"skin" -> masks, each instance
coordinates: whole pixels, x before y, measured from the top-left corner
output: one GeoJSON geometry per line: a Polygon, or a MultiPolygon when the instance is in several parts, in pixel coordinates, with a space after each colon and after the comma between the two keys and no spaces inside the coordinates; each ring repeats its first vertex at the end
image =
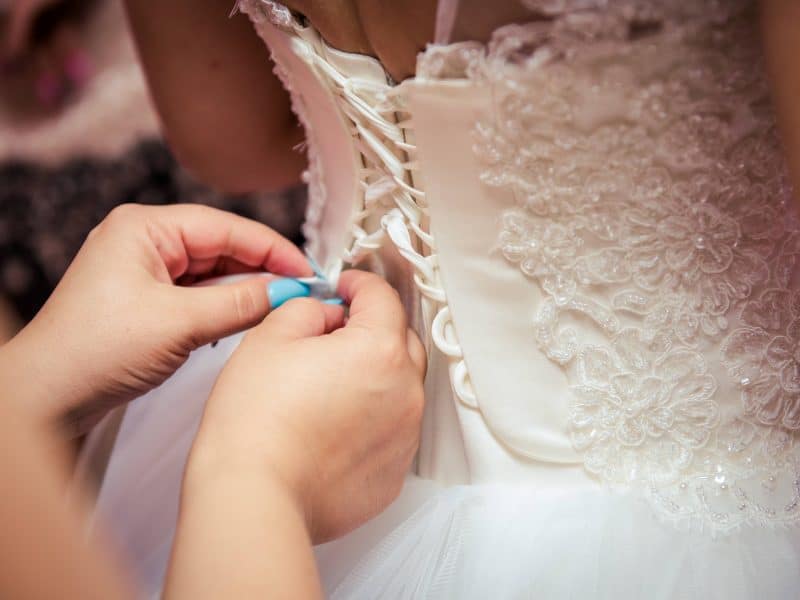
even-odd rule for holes
{"type": "MultiPolygon", "coordinates": [[[[773,100],[782,134],[782,139],[788,166],[795,190],[800,190],[800,101],[800,68],[796,59],[800,54],[800,3],[792,0],[761,0],[761,23],[767,69],[772,86],[773,100]]],[[[795,193],[796,206],[800,207],[800,195],[795,193]]]]}
{"type": "MultiPolygon", "coordinates": [[[[330,332],[344,323],[336,308],[295,301],[270,316],[241,346],[215,387],[194,448],[184,484],[178,536],[167,586],[169,596],[223,596],[317,597],[321,594],[310,551],[310,542],[347,531],[395,495],[398,481],[384,482],[379,474],[400,469],[416,443],[405,438],[392,451],[382,437],[389,429],[374,426],[382,412],[372,409],[372,402],[355,403],[352,414],[337,409],[334,421],[344,423],[347,436],[334,436],[323,419],[312,425],[308,416],[326,419],[331,407],[311,381],[308,408],[296,400],[269,406],[268,398],[262,398],[265,362],[281,366],[275,374],[304,373],[311,359],[319,360],[319,344],[341,351],[340,340],[359,343],[377,374],[386,375],[384,392],[398,393],[394,377],[414,365],[421,369],[418,343],[407,337],[404,356],[401,330],[379,316],[393,315],[397,301],[374,276],[364,275],[363,289],[351,280],[340,292],[352,302],[357,325],[330,332]],[[352,506],[353,472],[358,484],[379,485],[369,496],[376,504],[371,508],[352,506]],[[388,335],[393,341],[376,354],[363,349],[388,335]],[[371,477],[360,461],[370,456],[382,457],[371,477]],[[374,290],[363,303],[375,317],[360,318],[359,295],[374,290]],[[354,454],[341,453],[340,441],[358,439],[354,454]],[[322,492],[335,489],[332,502],[322,492]],[[274,350],[285,343],[286,353],[274,350]],[[253,417],[266,416],[262,424],[253,417]]],[[[34,394],[25,389],[31,378],[16,378],[15,397],[0,404],[0,442],[6,444],[0,463],[0,480],[16,482],[13,491],[0,500],[0,526],[14,534],[0,537],[0,551],[7,566],[0,582],[3,597],[127,597],[129,589],[108,555],[79,542],[79,514],[66,509],[57,499],[66,477],[65,463],[56,449],[60,445],[41,428],[38,420],[96,402],[91,393],[68,394],[69,400],[60,412],[43,393],[47,382],[33,381],[34,394]],[[44,563],[55,577],[40,577],[44,563]],[[18,392],[30,402],[18,404],[18,392]],[[17,459],[21,446],[28,450],[17,459]]],[[[765,0],[762,23],[769,32],[766,51],[791,168],[796,179],[800,172],[797,111],[798,75],[791,58],[797,56],[797,44],[792,35],[800,20],[791,0],[765,0]]],[[[267,129],[240,129],[245,145],[269,130],[278,149],[282,127],[268,128],[285,122],[278,101],[267,129]]],[[[6,346],[0,354],[2,377],[14,379],[36,353],[14,357],[6,346]]],[[[419,423],[420,401],[415,392],[398,396],[404,403],[400,431],[419,423]]],[[[342,368],[321,369],[339,384],[341,375],[360,363],[346,352],[342,368]]],[[[227,92],[217,89],[225,76],[207,79],[209,96],[219,100],[227,92]]],[[[181,97],[174,89],[157,91],[165,105],[181,97]]],[[[205,255],[188,260],[187,264],[218,264],[219,258],[205,255]]],[[[186,110],[189,115],[213,115],[213,105],[186,110]]],[[[89,348],[97,331],[84,326],[80,332],[89,348]]],[[[192,121],[174,111],[172,125],[190,126],[192,121]]],[[[247,125],[251,115],[228,115],[234,124],[247,125]]],[[[120,320],[139,315],[133,302],[120,320]]],[[[418,390],[419,380],[412,375],[408,390],[418,390]]],[[[371,377],[369,388],[360,391],[374,401],[371,377]]],[[[28,373],[47,380],[46,369],[28,373]]],[[[157,272],[172,274],[165,260],[157,272]]],[[[64,301],[65,306],[86,306],[84,302],[64,301]]],[[[66,353],[62,352],[51,361],[57,366],[66,353]]],[[[397,425],[397,412],[392,412],[392,431],[397,425]]],[[[145,45],[149,34],[136,31],[145,45]]],[[[70,295],[68,286],[53,295],[70,295]]],[[[42,336],[40,344],[52,343],[54,339],[42,336]]],[[[209,70],[213,63],[199,61],[200,66],[209,70]]],[[[29,345],[28,353],[45,346],[29,345]]],[[[143,271],[154,267],[145,259],[143,271]]],[[[77,284],[72,294],[84,293],[77,284]]],[[[265,181],[280,181],[274,174],[265,181]]],[[[151,81],[164,82],[151,73],[151,81]]],[[[202,151],[197,164],[204,165],[202,151]]],[[[110,246],[95,249],[100,254],[110,246]]],[[[158,22],[150,30],[161,30],[158,22]]]]}
{"type": "Polygon", "coordinates": [[[143,0],[127,2],[128,15],[153,98],[159,113],[167,139],[182,164],[211,186],[234,193],[263,189],[278,189],[298,182],[306,163],[303,154],[292,149],[303,141],[303,134],[290,108],[289,98],[274,73],[265,48],[244,15],[228,18],[233,3],[228,0],[209,0],[200,4],[187,0],[154,3],[143,0]]]}
{"type": "Polygon", "coordinates": [[[87,540],[85,522],[88,504],[73,492],[70,504],[65,501],[69,462],[66,450],[25,413],[15,406],[4,387],[0,403],[0,478],[5,484],[0,499],[0,557],[3,567],[0,571],[0,596],[7,598],[42,598],[121,599],[134,598],[133,588],[112,552],[95,536],[87,540]]]}
{"type": "MultiPolygon", "coordinates": [[[[267,54],[243,14],[228,20],[220,17],[231,9],[229,0],[206,0],[199,4],[183,0],[155,5],[144,0],[126,0],[134,34],[172,146],[198,177],[216,187],[237,191],[278,188],[296,180],[304,165],[301,156],[288,151],[302,136],[293,123],[285,93],[271,74],[267,54]],[[193,32],[216,44],[189,44],[193,32]],[[286,156],[293,157],[292,168],[286,168],[286,156]],[[194,92],[203,89],[202,97],[194,92]]],[[[397,82],[413,75],[416,54],[433,38],[436,8],[434,0],[333,0],[319,3],[311,0],[286,0],[287,6],[306,16],[331,46],[377,57],[397,82]]],[[[797,4],[791,0],[762,0],[766,60],[772,77],[776,106],[795,187],[800,188],[800,106],[797,102],[800,72],[795,65],[799,41],[795,34],[800,23],[797,4]]],[[[498,26],[542,18],[526,9],[519,0],[460,0],[451,41],[472,40],[487,41],[498,26]]]]}
{"type": "Polygon", "coordinates": [[[71,478],[67,436],[61,426],[73,413],[95,420],[109,408],[147,390],[170,375],[196,346],[257,323],[223,371],[211,396],[189,459],[168,587],[170,597],[269,597],[319,597],[319,585],[310,544],[343,534],[382,510],[397,494],[417,446],[426,359],[420,341],[408,330],[399,297],[385,281],[370,273],[350,272],[342,277],[339,292],[352,308],[346,325],[343,308],[308,299],[292,301],[271,313],[263,276],[228,286],[185,288],[175,284],[182,277],[269,269],[281,273],[307,274],[311,269],[295,246],[262,225],[224,212],[197,206],[152,207],[130,206],[114,212],[92,233],[41,314],[14,340],[0,349],[0,481],[12,482],[0,498],[0,553],[4,566],[0,579],[1,597],[131,598],[132,588],[101,539],[86,539],[84,528],[90,512],[83,489],[66,489],[71,478]],[[369,363],[371,377],[353,377],[369,363]]]}
{"type": "MultiPolygon", "coordinates": [[[[125,0],[131,27],[154,99],[170,145],[183,164],[205,183],[228,192],[278,189],[297,182],[306,162],[302,153],[292,150],[304,137],[291,111],[287,94],[273,72],[268,52],[245,15],[239,14],[229,19],[231,0],[175,0],[158,4],[144,0],[125,0]]],[[[307,16],[332,46],[377,57],[397,81],[413,75],[416,55],[433,39],[436,7],[434,0],[334,0],[323,2],[295,0],[286,4],[307,16]]],[[[516,0],[486,3],[481,0],[464,0],[455,25],[453,39],[487,39],[498,25],[532,18],[516,0]]]]}
{"type": "Polygon", "coordinates": [[[59,423],[70,435],[83,433],[109,410],[149,391],[170,376],[195,348],[261,322],[269,308],[265,281],[257,277],[229,286],[185,288],[173,284],[181,278],[263,270],[286,275],[308,275],[312,272],[303,255],[293,244],[265,226],[226,212],[196,205],[157,207],[126,205],[117,208],[92,231],[52,295],[40,312],[15,338],[0,350],[3,358],[0,374],[15,394],[16,401],[42,423],[59,423]],[[59,361],[41,348],[57,348],[59,361]]]}
{"type": "Polygon", "coordinates": [[[311,545],[342,536],[382,510],[397,494],[417,448],[424,396],[422,384],[427,362],[420,341],[408,330],[402,305],[396,293],[372,274],[352,271],[343,274],[339,291],[351,306],[348,322],[343,325],[341,314],[324,313],[321,304],[308,299],[291,301],[249,332],[217,381],[206,408],[185,476],[178,530],[166,588],[166,598],[275,597],[287,599],[321,596],[311,545]],[[369,364],[369,378],[355,376],[369,364]]]}

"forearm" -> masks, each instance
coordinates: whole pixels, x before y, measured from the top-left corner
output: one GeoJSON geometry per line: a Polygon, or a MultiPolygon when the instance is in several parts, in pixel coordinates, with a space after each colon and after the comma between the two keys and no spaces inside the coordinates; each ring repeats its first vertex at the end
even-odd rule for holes
{"type": "Polygon", "coordinates": [[[0,405],[0,478],[6,485],[0,497],[0,559],[0,598],[85,598],[120,599],[132,597],[131,588],[107,549],[100,548],[95,539],[87,539],[85,519],[88,505],[73,491],[67,503],[66,483],[62,475],[66,470],[67,459],[53,439],[45,435],[4,396],[0,405]]]}
{"type": "Polygon", "coordinates": [[[249,476],[228,472],[202,482],[184,483],[180,515],[164,598],[276,598],[299,599],[318,598],[322,596],[310,540],[302,509],[284,485],[259,473],[249,476]]]}
{"type": "Polygon", "coordinates": [[[268,53],[245,16],[239,15],[229,18],[233,0],[151,2],[144,0],[126,0],[129,18],[147,78],[169,142],[181,162],[207,183],[230,192],[244,192],[262,189],[275,189],[296,183],[305,164],[305,156],[293,149],[304,137],[291,111],[288,96],[274,73],[268,53]]]}
{"type": "Polygon", "coordinates": [[[800,64],[797,59],[800,55],[800,3],[795,0],[761,0],[761,20],[766,60],[772,88],[773,100],[778,118],[782,140],[791,177],[794,185],[796,202],[800,207],[800,64]]]}

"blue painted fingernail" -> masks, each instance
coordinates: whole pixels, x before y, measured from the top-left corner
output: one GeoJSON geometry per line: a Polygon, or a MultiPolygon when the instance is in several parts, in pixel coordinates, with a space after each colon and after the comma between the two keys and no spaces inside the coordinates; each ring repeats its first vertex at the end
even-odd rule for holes
{"type": "Polygon", "coordinates": [[[291,278],[283,278],[271,281],[267,286],[269,300],[271,309],[275,309],[293,298],[308,297],[310,294],[310,286],[291,278]]]}
{"type": "Polygon", "coordinates": [[[325,304],[334,305],[343,305],[345,301],[341,298],[335,297],[337,298],[331,298],[323,300],[324,305],[325,304]]]}

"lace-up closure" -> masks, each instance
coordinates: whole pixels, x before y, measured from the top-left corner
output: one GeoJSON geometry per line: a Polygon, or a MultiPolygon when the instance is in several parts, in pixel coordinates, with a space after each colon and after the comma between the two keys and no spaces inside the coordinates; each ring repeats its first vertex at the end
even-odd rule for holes
{"type": "MultiPolygon", "coordinates": [[[[466,406],[476,407],[477,403],[447,305],[447,298],[441,281],[433,236],[428,232],[429,220],[425,193],[414,174],[418,169],[415,145],[409,141],[413,135],[413,123],[403,111],[402,99],[389,81],[377,82],[350,76],[340,71],[319,51],[326,48],[317,33],[299,24],[283,6],[269,0],[244,0],[238,4],[258,25],[268,21],[278,27],[304,33],[292,37],[292,50],[313,69],[333,94],[339,109],[346,118],[362,165],[359,175],[360,196],[354,200],[356,205],[350,227],[351,241],[342,254],[342,264],[356,265],[381,248],[388,239],[413,268],[415,285],[427,312],[434,315],[431,339],[449,359],[452,385],[457,396],[466,406]],[[367,227],[379,220],[380,226],[370,231],[367,227]]],[[[309,142],[309,170],[305,178],[311,183],[309,221],[305,231],[314,253],[314,234],[326,193],[319,174],[321,167],[314,151],[314,135],[300,98],[293,92],[293,108],[305,126],[309,142]]],[[[277,72],[288,89],[293,90],[291,76],[278,68],[277,72]]],[[[336,272],[326,274],[333,279],[337,276],[336,272]]]]}

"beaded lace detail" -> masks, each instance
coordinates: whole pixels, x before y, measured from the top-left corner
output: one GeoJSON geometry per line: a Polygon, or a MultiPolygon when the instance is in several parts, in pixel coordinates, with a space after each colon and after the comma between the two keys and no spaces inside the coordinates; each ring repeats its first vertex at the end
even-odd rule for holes
{"type": "Polygon", "coordinates": [[[722,531],[744,523],[790,523],[799,520],[800,484],[797,441],[800,430],[800,293],[797,288],[800,231],[784,169],[752,24],[755,19],[744,2],[600,2],[596,0],[532,0],[527,4],[545,19],[501,28],[482,52],[473,43],[433,48],[420,59],[421,77],[465,76],[492,88],[493,110],[475,128],[475,149],[485,165],[481,178],[485,186],[513,194],[514,206],[504,212],[498,246],[503,256],[543,290],[544,298],[534,310],[533,338],[546,356],[566,370],[573,394],[569,426],[574,446],[583,455],[586,468],[607,483],[643,489],[663,515],[722,531]]]}

